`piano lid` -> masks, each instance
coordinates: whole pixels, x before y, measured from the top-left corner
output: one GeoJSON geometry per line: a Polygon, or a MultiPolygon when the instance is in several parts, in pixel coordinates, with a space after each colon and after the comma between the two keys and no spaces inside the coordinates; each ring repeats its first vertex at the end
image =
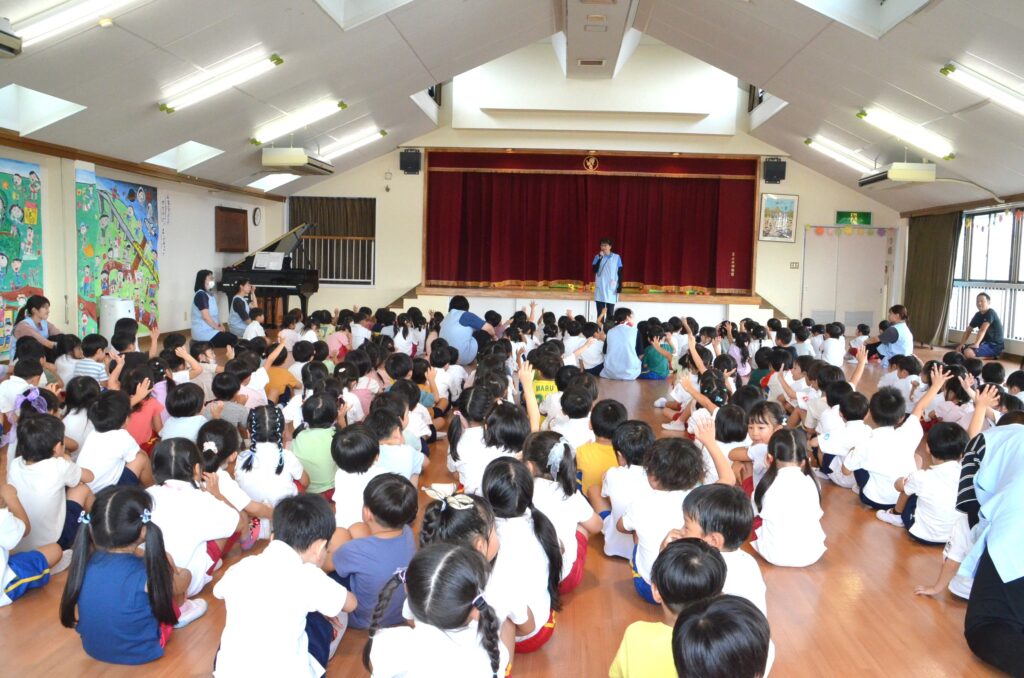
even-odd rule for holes
{"type": "Polygon", "coordinates": [[[290,256],[297,248],[300,245],[302,236],[309,230],[315,227],[313,224],[302,224],[277,238],[258,250],[249,253],[241,259],[231,264],[227,267],[237,267],[243,265],[247,259],[251,259],[259,252],[275,252],[282,253],[286,256],[290,256]]]}

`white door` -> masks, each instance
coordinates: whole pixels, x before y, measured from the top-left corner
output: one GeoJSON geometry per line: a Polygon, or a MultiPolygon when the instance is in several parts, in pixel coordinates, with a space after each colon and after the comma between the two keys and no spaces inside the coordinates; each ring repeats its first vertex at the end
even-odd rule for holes
{"type": "Polygon", "coordinates": [[[802,316],[814,318],[817,322],[831,322],[834,318],[836,306],[837,278],[836,262],[838,254],[837,242],[839,238],[833,235],[817,235],[812,228],[805,232],[804,242],[802,316]]]}
{"type": "Polygon", "coordinates": [[[838,235],[831,229],[821,236],[810,229],[805,234],[802,315],[811,317],[821,324],[837,320],[845,325],[849,336],[856,335],[856,324],[866,323],[875,331],[878,323],[884,316],[885,292],[888,281],[888,248],[891,238],[876,236],[872,230],[869,235],[838,235]]]}

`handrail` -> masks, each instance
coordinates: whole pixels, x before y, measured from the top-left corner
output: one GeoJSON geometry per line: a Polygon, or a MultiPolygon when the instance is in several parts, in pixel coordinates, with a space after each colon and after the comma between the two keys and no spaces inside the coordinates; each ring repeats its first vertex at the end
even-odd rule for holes
{"type": "Polygon", "coordinates": [[[310,235],[306,236],[302,236],[302,240],[352,240],[371,241],[375,240],[375,237],[357,236],[342,236],[320,235],[310,235]]]}

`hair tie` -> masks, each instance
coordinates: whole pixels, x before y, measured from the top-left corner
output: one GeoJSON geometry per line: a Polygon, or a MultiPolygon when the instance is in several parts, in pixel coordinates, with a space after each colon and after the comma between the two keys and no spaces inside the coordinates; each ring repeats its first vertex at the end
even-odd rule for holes
{"type": "Polygon", "coordinates": [[[442,512],[449,508],[456,510],[463,510],[475,507],[475,502],[470,496],[463,494],[453,494],[454,490],[446,491],[439,490],[434,487],[425,487],[421,489],[428,497],[441,503],[440,509],[442,512]]]}
{"type": "Polygon", "coordinates": [[[14,411],[20,411],[24,403],[28,402],[37,413],[44,414],[48,412],[47,404],[45,398],[41,395],[40,390],[36,387],[32,387],[14,399],[14,411]]]}
{"type": "Polygon", "coordinates": [[[209,451],[214,453],[218,453],[217,445],[212,441],[207,441],[203,443],[202,450],[205,451],[209,451]]]}
{"type": "Polygon", "coordinates": [[[475,608],[480,611],[482,611],[486,608],[488,604],[482,592],[474,598],[471,604],[475,608]]]}
{"type": "Polygon", "coordinates": [[[394,571],[394,576],[397,576],[401,583],[404,584],[406,583],[407,568],[399,568],[394,571]]]}
{"type": "Polygon", "coordinates": [[[143,525],[147,524],[147,523],[151,522],[151,510],[147,508],[142,511],[140,518],[143,525]]]}
{"type": "Polygon", "coordinates": [[[80,514],[77,522],[80,524],[85,524],[87,525],[91,523],[91,518],[89,514],[84,510],[80,514]]]}
{"type": "Polygon", "coordinates": [[[564,453],[563,446],[567,446],[572,451],[572,446],[565,437],[560,436],[550,449],[548,453],[547,466],[552,476],[556,476],[561,466],[564,453]]]}

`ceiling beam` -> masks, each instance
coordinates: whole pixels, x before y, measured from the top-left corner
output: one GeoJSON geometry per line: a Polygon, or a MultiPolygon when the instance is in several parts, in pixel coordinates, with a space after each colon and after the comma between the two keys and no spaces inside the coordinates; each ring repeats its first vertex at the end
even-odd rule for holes
{"type": "Polygon", "coordinates": [[[22,137],[15,132],[0,129],[0,145],[35,153],[91,163],[99,166],[168,181],[192,185],[209,189],[278,202],[285,202],[287,198],[281,195],[266,193],[245,187],[239,187],[176,172],[170,169],[147,163],[137,163],[47,142],[22,137]]]}

